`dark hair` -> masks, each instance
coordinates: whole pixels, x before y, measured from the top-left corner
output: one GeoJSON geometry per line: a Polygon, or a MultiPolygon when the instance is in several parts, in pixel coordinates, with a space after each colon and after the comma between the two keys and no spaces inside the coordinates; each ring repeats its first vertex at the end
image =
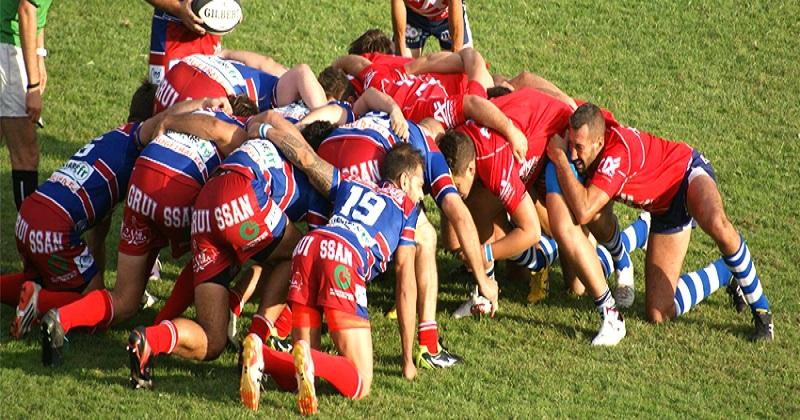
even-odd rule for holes
{"type": "Polygon", "coordinates": [[[155,94],[156,94],[157,86],[144,79],[132,96],[129,108],[129,114],[126,122],[141,122],[153,117],[155,94]]]}
{"type": "Polygon", "coordinates": [[[605,131],[605,121],[601,109],[597,106],[589,102],[587,102],[578,107],[571,116],[569,122],[572,129],[576,130],[588,124],[590,132],[593,134],[598,134],[605,131]]]}
{"type": "Polygon", "coordinates": [[[250,117],[259,113],[258,106],[255,101],[254,101],[245,94],[239,94],[237,95],[229,95],[228,97],[234,116],[245,117],[250,117]]]}
{"type": "Polygon", "coordinates": [[[487,89],[487,98],[490,99],[507,95],[508,94],[512,93],[512,90],[506,87],[502,86],[494,86],[492,87],[487,89]]]}
{"type": "Polygon", "coordinates": [[[325,120],[319,120],[308,125],[302,129],[301,133],[309,145],[316,151],[320,145],[331,133],[337,126],[325,120]]]}
{"type": "Polygon", "coordinates": [[[381,170],[384,179],[398,183],[401,174],[415,171],[417,167],[423,168],[424,160],[421,154],[408,143],[400,142],[395,145],[386,155],[383,162],[381,170]]]}
{"type": "Polygon", "coordinates": [[[345,96],[348,91],[348,87],[351,87],[351,84],[347,77],[346,73],[340,69],[336,69],[331,66],[327,66],[318,76],[318,80],[325,92],[326,96],[333,98],[337,100],[343,100],[347,98],[345,96]]]}
{"type": "Polygon", "coordinates": [[[360,55],[370,53],[375,53],[392,54],[392,42],[390,38],[379,29],[374,28],[366,31],[349,45],[348,52],[349,54],[360,55]]]}
{"type": "Polygon", "coordinates": [[[465,133],[451,129],[445,132],[441,137],[438,144],[440,150],[445,157],[447,163],[454,175],[459,176],[464,174],[469,163],[476,158],[476,150],[473,141],[465,133]]]}

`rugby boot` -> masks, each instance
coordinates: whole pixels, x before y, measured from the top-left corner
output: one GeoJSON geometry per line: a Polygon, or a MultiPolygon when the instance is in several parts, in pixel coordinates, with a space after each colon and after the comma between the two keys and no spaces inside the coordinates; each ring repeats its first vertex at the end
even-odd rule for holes
{"type": "Polygon", "coordinates": [[[41,335],[40,335],[42,351],[42,363],[46,366],[57,366],[61,364],[63,360],[63,356],[68,344],[68,340],[61,324],[58,309],[51,309],[42,317],[41,324],[41,335]]]}
{"type": "Polygon", "coordinates": [[[527,302],[530,304],[534,304],[546,298],[549,290],[549,266],[537,272],[530,271],[529,276],[529,292],[527,296],[527,302]]]}
{"type": "Polygon", "coordinates": [[[152,381],[153,377],[153,363],[154,359],[149,345],[146,339],[145,331],[145,327],[140,326],[133,329],[130,334],[128,339],[127,350],[129,358],[130,375],[129,379],[131,387],[135,389],[142,388],[150,389],[153,385],[152,381]]]}
{"type": "Polygon", "coordinates": [[[33,323],[38,315],[37,306],[38,297],[41,286],[31,281],[27,281],[23,283],[17,308],[15,317],[12,323],[10,332],[13,337],[18,340],[23,338],[30,330],[33,323]]]}
{"type": "Polygon", "coordinates": [[[453,316],[456,319],[472,316],[472,308],[480,302],[479,298],[480,296],[477,285],[475,287],[470,295],[470,298],[461,305],[454,311],[453,316]]]}
{"type": "Polygon", "coordinates": [[[252,410],[257,410],[259,403],[264,369],[263,346],[261,339],[255,334],[252,333],[247,335],[242,344],[242,356],[243,362],[241,367],[240,390],[240,398],[243,404],[248,408],[252,410]]]}
{"type": "Polygon", "coordinates": [[[632,306],[635,296],[633,272],[633,265],[614,271],[616,281],[616,285],[612,293],[617,305],[622,308],[628,308],[632,306]]]}
{"type": "Polygon", "coordinates": [[[318,413],[318,401],[316,395],[314,381],[315,381],[314,370],[314,365],[311,354],[310,345],[304,340],[298,340],[295,345],[292,351],[294,362],[298,391],[297,401],[301,414],[306,416],[318,413]]]}
{"type": "Polygon", "coordinates": [[[266,343],[268,347],[274,350],[287,353],[292,352],[293,347],[292,345],[291,338],[287,336],[287,337],[282,338],[275,333],[276,332],[271,332],[268,338],[266,343]]]}
{"type": "Polygon", "coordinates": [[[600,330],[596,336],[592,341],[592,346],[613,346],[619,343],[626,334],[624,319],[621,313],[614,307],[607,307],[603,309],[603,318],[600,330]]]}
{"type": "Polygon", "coordinates": [[[774,329],[772,319],[772,314],[770,311],[757,308],[753,314],[753,320],[755,328],[755,332],[750,337],[750,341],[772,341],[774,338],[774,329]]]}
{"type": "Polygon", "coordinates": [[[729,296],[731,301],[731,305],[736,309],[737,313],[741,313],[749,307],[746,301],[742,290],[738,283],[732,279],[731,279],[726,288],[726,292],[729,296]]]}
{"type": "Polygon", "coordinates": [[[419,368],[430,369],[447,368],[463,362],[461,357],[449,352],[447,349],[440,344],[438,344],[439,350],[437,353],[431,353],[427,347],[428,346],[421,345],[416,360],[416,366],[419,368]]]}

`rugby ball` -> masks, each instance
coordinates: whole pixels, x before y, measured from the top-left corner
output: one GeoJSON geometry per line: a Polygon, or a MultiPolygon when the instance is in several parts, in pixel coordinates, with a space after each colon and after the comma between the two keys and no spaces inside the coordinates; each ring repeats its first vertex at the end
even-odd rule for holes
{"type": "Polygon", "coordinates": [[[484,297],[479,295],[475,298],[471,307],[471,313],[474,315],[486,315],[490,314],[492,309],[492,305],[491,301],[484,297]]]}
{"type": "Polygon", "coordinates": [[[205,28],[208,33],[215,35],[224,35],[230,32],[241,22],[243,15],[241,6],[238,0],[193,0],[191,5],[193,13],[204,21],[201,26],[205,28]]]}

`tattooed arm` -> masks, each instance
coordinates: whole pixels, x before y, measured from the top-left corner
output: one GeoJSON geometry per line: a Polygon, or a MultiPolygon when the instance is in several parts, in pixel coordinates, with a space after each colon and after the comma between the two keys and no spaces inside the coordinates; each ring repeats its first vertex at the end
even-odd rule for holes
{"type": "Polygon", "coordinates": [[[275,112],[268,111],[255,117],[248,122],[248,133],[250,138],[267,138],[281,151],[290,162],[300,169],[305,172],[314,187],[326,197],[329,193],[333,183],[334,167],[317,155],[311,147],[305,140],[299,130],[292,124],[275,112]]]}

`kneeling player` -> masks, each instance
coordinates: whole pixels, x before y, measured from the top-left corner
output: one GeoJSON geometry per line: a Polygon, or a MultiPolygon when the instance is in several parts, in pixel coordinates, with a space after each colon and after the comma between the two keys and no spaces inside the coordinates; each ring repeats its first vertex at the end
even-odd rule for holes
{"type": "MultiPolygon", "coordinates": [[[[274,127],[265,126],[266,135],[295,163],[306,172],[316,188],[327,193],[334,201],[334,211],[329,223],[306,236],[294,251],[289,301],[293,309],[295,345],[292,356],[265,348],[255,335],[248,335],[244,343],[244,361],[241,383],[241,396],[244,403],[253,408],[257,407],[259,384],[262,369],[275,379],[281,389],[299,391],[298,401],[302,414],[311,414],[317,411],[314,381],[316,376],[323,377],[345,396],[354,399],[364,398],[371,388],[373,359],[370,325],[367,314],[366,283],[384,270],[397,249],[398,312],[403,350],[403,369],[415,370],[412,359],[414,287],[414,233],[419,210],[416,204],[423,198],[423,164],[421,156],[408,144],[400,143],[387,154],[383,164],[384,181],[380,186],[367,182],[341,177],[339,171],[316,155],[293,127],[282,121],[273,120],[274,127]],[[332,337],[340,356],[319,352],[321,318],[324,312],[332,337]]],[[[408,377],[414,377],[413,372],[403,372],[408,377]]]]}

